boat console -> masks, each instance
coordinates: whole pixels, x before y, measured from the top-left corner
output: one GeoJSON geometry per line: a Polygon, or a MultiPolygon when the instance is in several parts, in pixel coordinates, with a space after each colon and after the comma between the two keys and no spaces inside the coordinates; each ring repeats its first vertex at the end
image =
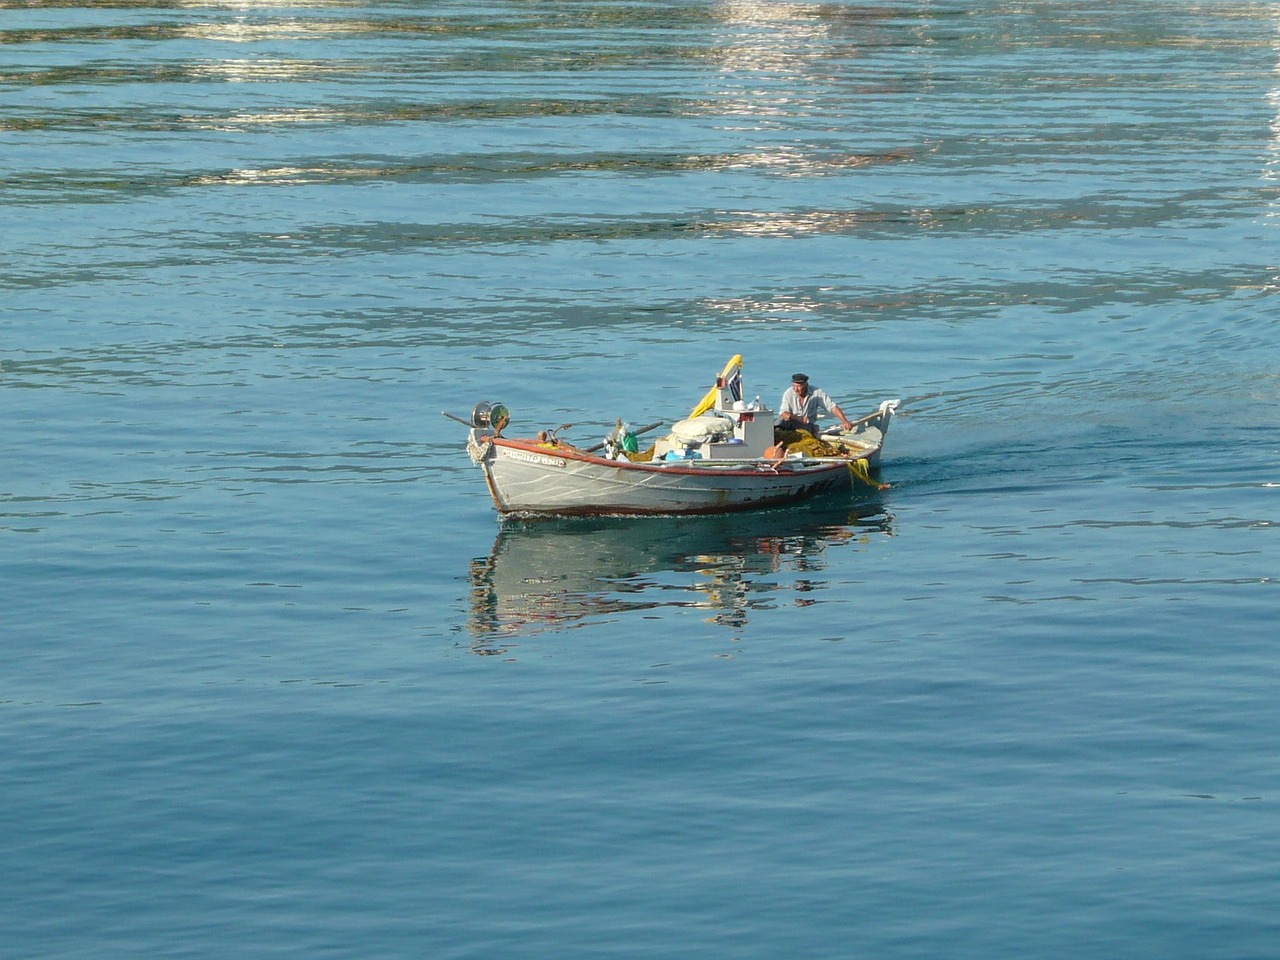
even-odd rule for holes
{"type": "Polygon", "coordinates": [[[734,399],[730,388],[718,387],[714,405],[706,414],[681,421],[674,425],[671,434],[656,441],[653,459],[659,461],[702,459],[736,460],[761,458],[774,441],[774,413],[762,404],[758,397],[750,404],[734,399]]]}

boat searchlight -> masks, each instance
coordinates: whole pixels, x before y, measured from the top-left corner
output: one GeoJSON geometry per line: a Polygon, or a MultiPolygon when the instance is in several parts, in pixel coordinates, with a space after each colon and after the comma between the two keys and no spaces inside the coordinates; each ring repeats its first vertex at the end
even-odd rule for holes
{"type": "Polygon", "coordinates": [[[500,432],[510,423],[510,415],[506,406],[500,403],[479,402],[473,409],[471,413],[471,425],[476,428],[491,428],[496,432],[500,432]]]}

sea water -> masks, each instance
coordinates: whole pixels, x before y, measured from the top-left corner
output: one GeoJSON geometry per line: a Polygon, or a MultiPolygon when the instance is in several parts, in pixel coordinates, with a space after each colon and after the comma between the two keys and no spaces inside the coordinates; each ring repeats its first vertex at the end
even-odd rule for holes
{"type": "Polygon", "coordinates": [[[246,2],[0,3],[0,957],[718,958],[1275,957],[1280,950],[1280,800],[1277,649],[1280,245],[1280,8],[1269,2],[978,3],[246,2]],[[900,396],[881,476],[890,489],[735,517],[499,523],[457,423],[480,400],[509,405],[517,432],[553,428],[587,446],[621,418],[636,425],[685,416],[732,354],[744,354],[746,390],[772,404],[798,370],[856,414],[900,396]]]}

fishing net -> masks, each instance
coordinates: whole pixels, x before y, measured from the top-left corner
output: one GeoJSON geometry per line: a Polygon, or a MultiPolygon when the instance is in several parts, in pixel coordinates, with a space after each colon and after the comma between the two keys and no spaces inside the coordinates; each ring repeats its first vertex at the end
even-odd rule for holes
{"type": "Polygon", "coordinates": [[[801,453],[813,457],[832,457],[842,455],[842,451],[824,442],[805,431],[788,431],[778,430],[775,435],[777,442],[784,444],[788,453],[801,453]]]}

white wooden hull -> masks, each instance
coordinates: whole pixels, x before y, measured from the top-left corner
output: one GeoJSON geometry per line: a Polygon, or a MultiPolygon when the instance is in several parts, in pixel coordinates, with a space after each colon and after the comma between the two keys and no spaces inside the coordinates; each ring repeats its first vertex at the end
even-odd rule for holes
{"type": "MultiPolygon", "coordinates": [[[[850,490],[855,480],[850,464],[861,459],[872,469],[877,464],[884,437],[878,423],[868,423],[853,445],[850,458],[766,460],[702,460],[650,463],[610,460],[565,444],[548,444],[529,439],[512,439],[473,429],[468,446],[472,456],[483,471],[496,508],[503,515],[709,514],[765,507],[850,490]]],[[[882,424],[887,430],[891,409],[882,424]]]]}

